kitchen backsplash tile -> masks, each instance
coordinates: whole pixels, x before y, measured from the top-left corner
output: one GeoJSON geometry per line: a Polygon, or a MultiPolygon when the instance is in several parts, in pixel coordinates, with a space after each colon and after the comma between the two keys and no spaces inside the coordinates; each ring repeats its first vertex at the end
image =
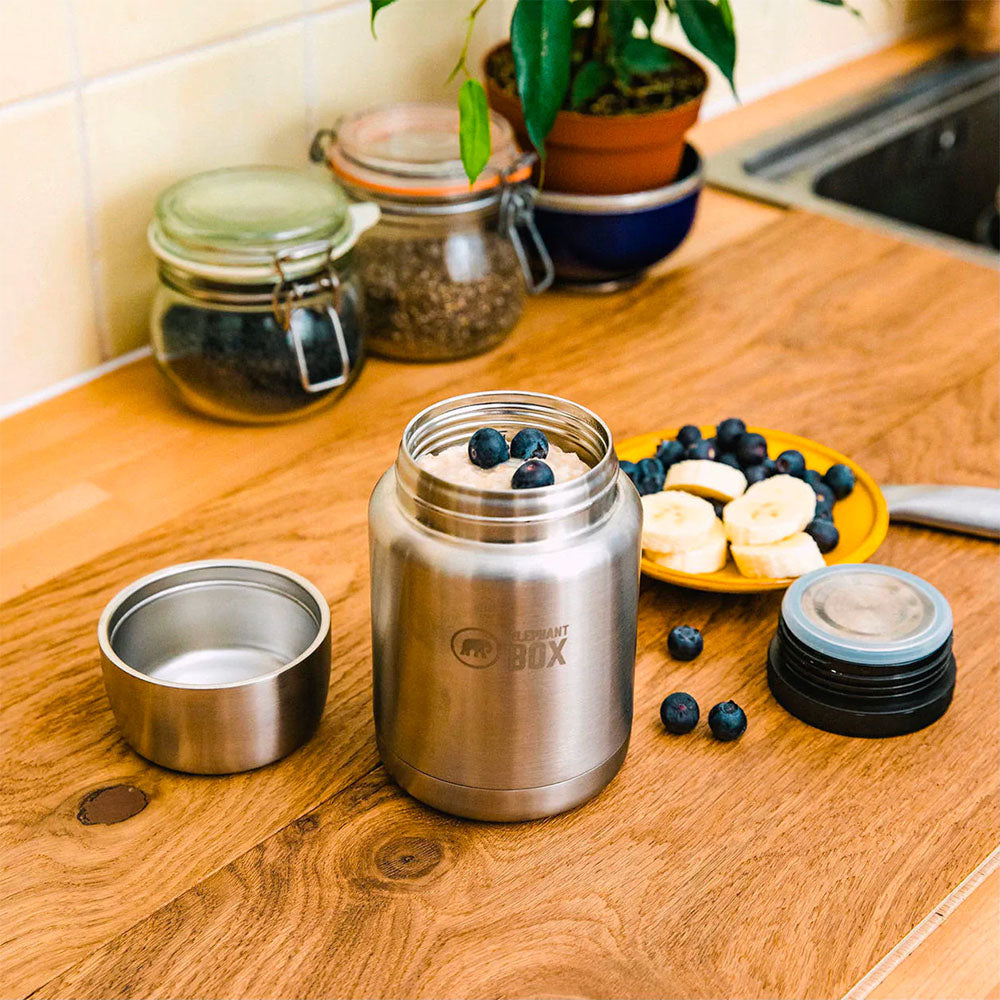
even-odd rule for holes
{"type": "MultiPolygon", "coordinates": [[[[444,84],[463,41],[470,0],[402,0],[379,14],[377,41],[370,32],[368,0],[0,0],[0,154],[4,167],[0,264],[18,292],[5,303],[4,342],[8,360],[0,403],[17,399],[147,342],[147,312],[155,278],[144,234],[157,192],[164,186],[195,170],[251,161],[303,165],[311,131],[367,104],[404,98],[453,100],[458,84],[444,84]]],[[[939,19],[953,6],[948,0],[885,4],[884,0],[854,0],[865,16],[859,20],[807,0],[743,0],[733,5],[740,36],[739,85],[750,99],[923,23],[939,19]]],[[[483,52],[506,36],[515,0],[491,0],[479,15],[470,52],[469,67],[477,71],[483,52]]],[[[727,84],[714,72],[705,107],[716,112],[733,103],[727,84]]],[[[686,49],[676,25],[657,29],[686,49]]]]}
{"type": "Polygon", "coordinates": [[[148,341],[147,312],[155,280],[155,263],[144,234],[159,190],[193,172],[223,166],[250,163],[299,164],[303,160],[307,142],[303,97],[302,24],[297,23],[227,45],[222,49],[188,55],[112,79],[85,90],[84,111],[96,220],[99,283],[106,307],[110,342],[115,354],[130,350],[148,341]]]}
{"type": "Polygon", "coordinates": [[[147,0],[71,0],[75,14],[83,77],[92,77],[233,36],[252,28],[293,17],[302,13],[302,0],[172,0],[158,3],[147,0]]]}
{"type": "Polygon", "coordinates": [[[0,110],[0,220],[0,272],[5,292],[4,322],[0,324],[0,351],[4,359],[0,403],[7,403],[95,365],[102,359],[93,310],[82,167],[76,135],[74,97],[68,93],[0,110]]]}
{"type": "Polygon", "coordinates": [[[70,27],[64,0],[4,0],[0,5],[0,105],[66,86],[73,81],[73,67],[70,27]]]}

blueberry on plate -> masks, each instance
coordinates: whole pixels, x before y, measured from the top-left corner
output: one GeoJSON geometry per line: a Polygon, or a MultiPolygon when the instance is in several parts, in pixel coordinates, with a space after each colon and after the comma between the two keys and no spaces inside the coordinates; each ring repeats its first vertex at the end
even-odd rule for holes
{"type": "Polygon", "coordinates": [[[723,518],[726,501],[711,499],[709,501],[712,505],[716,515],[719,519],[723,518]]]}
{"type": "Polygon", "coordinates": [[[676,440],[663,440],[660,443],[654,455],[663,465],[665,469],[684,458],[685,446],[676,440]]]}
{"type": "Polygon", "coordinates": [[[744,468],[743,470],[749,486],[769,478],[764,462],[744,468]]]}
{"type": "Polygon", "coordinates": [[[746,431],[746,426],[743,420],[736,418],[727,418],[718,424],[716,430],[716,439],[719,450],[723,452],[730,452],[734,450],[738,440],[746,431]]]}
{"type": "Polygon", "coordinates": [[[637,467],[636,487],[641,495],[647,495],[661,491],[664,485],[666,473],[662,463],[656,457],[641,459],[637,467]]]}
{"type": "Polygon", "coordinates": [[[855,476],[849,467],[840,462],[831,466],[824,477],[825,483],[829,486],[837,500],[841,500],[847,497],[852,492],[855,485],[855,476]]]}
{"type": "Polygon", "coordinates": [[[814,513],[814,518],[819,519],[833,521],[833,503],[826,499],[820,499],[818,496],[814,513]]]}
{"type": "Polygon", "coordinates": [[[620,468],[635,485],[638,475],[638,467],[635,463],[625,460],[620,460],[619,463],[620,468]]]}
{"type": "Polygon", "coordinates": [[[508,460],[510,456],[507,443],[501,432],[489,427],[478,429],[471,437],[468,446],[469,457],[473,464],[485,469],[491,468],[508,460]]]}
{"type": "Polygon", "coordinates": [[[757,433],[747,432],[738,441],[735,448],[735,454],[740,463],[741,467],[745,468],[762,463],[767,457],[767,443],[764,437],[757,433]]]}
{"type": "Polygon", "coordinates": [[[745,731],[747,727],[747,718],[742,708],[730,700],[715,705],[710,711],[708,718],[708,723],[714,737],[721,741],[732,741],[738,739],[745,731]]]}
{"type": "Polygon", "coordinates": [[[778,473],[793,476],[799,478],[803,478],[806,468],[806,464],[804,456],[798,451],[793,449],[781,452],[775,461],[775,465],[778,473]]]}
{"type": "Polygon", "coordinates": [[[735,456],[729,452],[725,452],[718,456],[716,460],[721,464],[725,464],[736,469],[740,469],[739,463],[735,456]]]}
{"type": "Polygon", "coordinates": [[[778,471],[775,460],[770,458],[765,458],[763,462],[761,463],[768,478],[777,474],[778,471]]]}
{"type": "Polygon", "coordinates": [[[694,442],[685,449],[685,459],[694,460],[714,460],[717,453],[716,445],[713,439],[701,439],[694,442]]]}
{"type": "Polygon", "coordinates": [[[531,459],[546,459],[549,449],[549,443],[544,433],[538,429],[528,427],[517,432],[510,443],[510,453],[511,457],[524,460],[531,459]]]}
{"type": "Polygon", "coordinates": [[[677,660],[688,661],[695,659],[703,651],[703,637],[698,629],[687,625],[682,625],[672,629],[668,637],[668,648],[672,657],[677,660]]]}
{"type": "Polygon", "coordinates": [[[531,459],[525,462],[516,469],[513,475],[511,485],[513,489],[529,489],[554,485],[555,479],[552,469],[543,461],[531,459]]]}
{"type": "Polygon", "coordinates": [[[675,439],[686,448],[703,437],[698,426],[692,425],[685,425],[679,431],[675,439]]]}
{"type": "Polygon", "coordinates": [[[802,476],[803,480],[808,483],[815,490],[823,485],[823,477],[817,470],[811,469],[807,469],[802,476]]]}
{"type": "Polygon", "coordinates": [[[682,692],[676,692],[669,695],[662,703],[660,709],[660,718],[665,729],[674,734],[685,734],[691,731],[698,722],[700,715],[699,707],[695,699],[689,694],[682,692]]]}
{"type": "Polygon", "coordinates": [[[817,517],[812,520],[803,530],[815,540],[821,553],[825,554],[833,550],[839,543],[839,532],[832,520],[817,517]]]}

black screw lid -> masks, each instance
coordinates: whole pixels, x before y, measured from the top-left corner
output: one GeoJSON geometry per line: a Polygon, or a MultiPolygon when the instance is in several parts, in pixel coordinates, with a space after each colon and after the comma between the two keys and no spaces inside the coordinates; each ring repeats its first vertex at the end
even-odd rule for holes
{"type": "Polygon", "coordinates": [[[784,708],[812,726],[843,735],[873,737],[900,735],[922,728],[940,717],[951,702],[957,669],[952,651],[952,615],[946,599],[925,580],[894,568],[867,564],[843,564],[817,570],[799,579],[786,593],[776,636],[769,645],[768,680],[772,693],[784,708]]]}

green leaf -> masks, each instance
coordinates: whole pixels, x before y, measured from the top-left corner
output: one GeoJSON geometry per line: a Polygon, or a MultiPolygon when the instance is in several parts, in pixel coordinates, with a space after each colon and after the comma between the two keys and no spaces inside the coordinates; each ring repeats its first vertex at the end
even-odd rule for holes
{"type": "Polygon", "coordinates": [[[611,80],[611,71],[607,65],[597,60],[590,60],[582,65],[573,81],[571,93],[571,107],[576,108],[590,100],[611,80]]]}
{"type": "Polygon", "coordinates": [[[397,1],[395,0],[369,0],[370,4],[370,19],[372,35],[375,37],[375,19],[380,10],[397,1]]]}
{"type": "Polygon", "coordinates": [[[491,143],[488,106],[484,88],[477,80],[467,79],[459,90],[459,107],[460,119],[459,132],[461,157],[470,185],[476,180],[488,161],[491,153],[491,143]]]}
{"type": "Polygon", "coordinates": [[[635,18],[639,20],[645,25],[647,32],[650,31],[657,15],[657,0],[629,0],[635,18]]]}
{"type": "Polygon", "coordinates": [[[736,39],[732,23],[731,10],[724,12],[722,8],[709,0],[675,0],[676,10],[683,30],[691,44],[719,67],[735,93],[734,72],[736,56],[736,39]]]}
{"type": "Polygon", "coordinates": [[[573,14],[569,0],[518,0],[511,20],[511,39],[518,89],[529,137],[540,155],[544,157],[544,143],[569,88],[573,14]]]}
{"type": "Polygon", "coordinates": [[[616,53],[620,53],[631,37],[636,16],[631,0],[610,0],[607,10],[608,23],[613,47],[616,53]]]}
{"type": "Polygon", "coordinates": [[[719,9],[723,17],[724,21],[730,32],[735,33],[733,15],[729,0],[718,0],[719,9]]]}
{"type": "Polygon", "coordinates": [[[630,72],[639,74],[653,72],[669,67],[674,61],[674,57],[668,48],[659,44],[648,38],[630,38],[621,54],[622,61],[630,72]]]}

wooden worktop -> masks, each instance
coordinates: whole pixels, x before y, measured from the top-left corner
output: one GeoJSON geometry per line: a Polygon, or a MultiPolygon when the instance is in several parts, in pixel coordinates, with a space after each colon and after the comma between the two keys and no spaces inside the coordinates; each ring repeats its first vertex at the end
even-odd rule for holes
{"type": "Polygon", "coordinates": [[[371,361],[350,393],[325,415],[279,428],[237,428],[209,423],[172,405],[146,361],[3,423],[3,732],[0,994],[48,996],[842,996],[992,852],[998,841],[997,547],[988,542],[895,525],[875,559],[926,576],[953,604],[959,675],[953,707],[929,729],[893,740],[859,741],[819,732],[789,716],[768,696],[763,659],[781,595],[710,596],[643,581],[633,740],[623,771],[598,798],[573,813],[529,824],[491,825],[459,821],[428,810],[396,789],[377,762],[371,718],[366,499],[376,478],[392,461],[405,420],[424,405],[456,392],[511,386],[566,395],[600,412],[620,439],[662,425],[734,416],[812,436],[854,457],[881,482],[950,481],[997,484],[997,276],[944,255],[830,221],[707,193],[695,237],[668,269],[609,300],[550,294],[534,301],[511,339],[487,356],[449,365],[411,366],[371,361]],[[175,561],[227,556],[274,561],[312,578],[332,605],[333,673],[325,716],[316,737],[286,760],[249,774],[209,779],[164,771],[135,756],[119,737],[101,683],[94,628],[103,604],[131,579],[175,561]],[[687,689],[704,707],[732,696],[748,711],[749,731],[736,745],[663,734],[656,711],[663,696],[687,689]],[[141,789],[149,805],[114,825],[80,823],[80,803],[91,791],[116,784],[141,789]],[[682,621],[703,629],[707,651],[691,665],[669,659],[666,633],[682,621]]]}

